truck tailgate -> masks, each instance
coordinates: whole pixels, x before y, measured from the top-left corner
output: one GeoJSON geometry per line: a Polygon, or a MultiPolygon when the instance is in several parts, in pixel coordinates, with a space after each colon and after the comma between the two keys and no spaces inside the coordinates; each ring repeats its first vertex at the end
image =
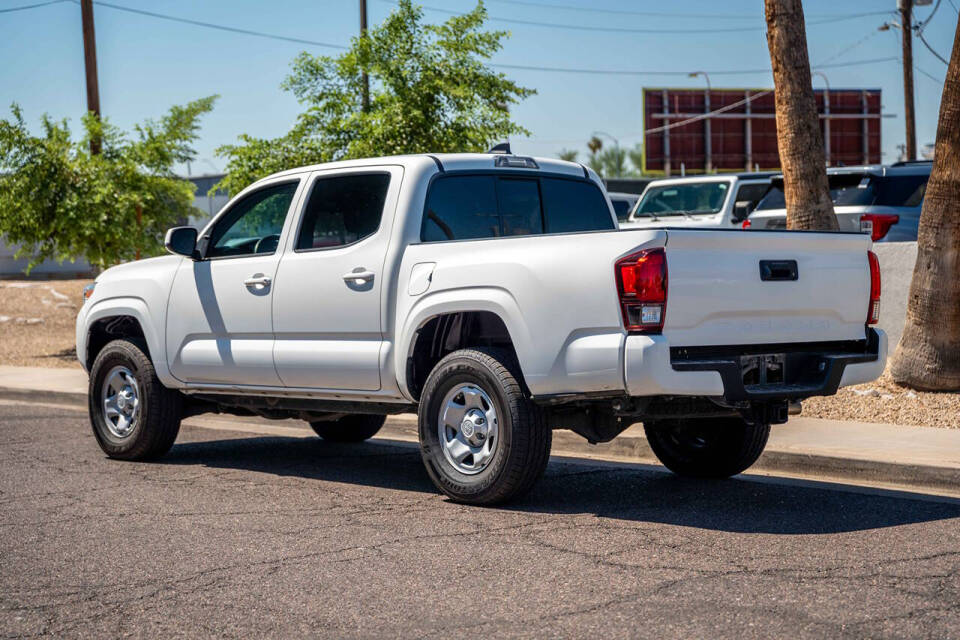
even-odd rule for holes
{"type": "Polygon", "coordinates": [[[867,255],[870,245],[869,235],[854,233],[776,232],[748,233],[732,231],[668,229],[666,246],[668,285],[667,305],[663,332],[672,346],[692,346],[761,344],[863,340],[870,292],[870,273],[867,255]]]}

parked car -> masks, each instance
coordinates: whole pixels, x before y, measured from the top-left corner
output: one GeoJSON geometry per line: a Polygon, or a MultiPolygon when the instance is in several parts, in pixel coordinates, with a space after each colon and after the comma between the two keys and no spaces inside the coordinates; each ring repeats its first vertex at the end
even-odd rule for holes
{"type": "MultiPolygon", "coordinates": [[[[867,232],[875,242],[916,241],[923,200],[932,165],[928,160],[880,166],[829,168],[827,172],[831,197],[841,230],[867,232]]],[[[772,178],[770,190],[749,217],[750,229],[786,229],[786,215],[782,174],[772,178]]]]}
{"type": "Polygon", "coordinates": [[[742,223],[768,190],[772,173],[741,173],[664,179],[653,181],[647,186],[626,222],[621,223],[621,228],[644,228],[668,226],[682,226],[724,228],[735,228],[742,223]]]}
{"type": "Polygon", "coordinates": [[[618,221],[622,222],[626,220],[639,198],[638,194],[619,192],[607,192],[609,197],[618,221]]]}
{"type": "Polygon", "coordinates": [[[165,238],[170,255],[109,268],[86,290],[76,326],[77,356],[89,375],[90,420],[97,442],[110,457],[136,461],[161,456],[173,445],[182,417],[210,411],[306,420],[328,442],[358,442],[376,435],[389,413],[418,412],[422,459],[435,486],[458,502],[497,503],[526,492],[545,470],[554,428],[567,428],[594,442],[609,441],[629,425],[642,420],[652,449],[667,467],[682,475],[726,477],[747,469],[763,451],[771,425],[786,422],[789,402],[872,380],[883,371],[887,348],[885,333],[874,328],[879,312],[879,267],[867,236],[857,233],[719,233],[710,230],[659,228],[619,231],[598,175],[577,164],[551,159],[489,154],[449,154],[351,160],[289,170],[260,180],[235,196],[199,234],[192,226],[171,229],[165,238]]]}

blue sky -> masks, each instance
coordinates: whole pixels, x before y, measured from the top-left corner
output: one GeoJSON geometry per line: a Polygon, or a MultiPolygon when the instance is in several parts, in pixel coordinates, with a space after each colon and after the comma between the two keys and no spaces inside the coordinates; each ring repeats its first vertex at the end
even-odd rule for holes
{"type": "MultiPolygon", "coordinates": [[[[534,66],[680,72],[672,76],[628,76],[551,73],[529,70],[501,69],[516,81],[539,92],[514,109],[516,120],[532,132],[532,137],[513,140],[514,152],[552,156],[562,148],[581,148],[594,130],[607,131],[629,146],[639,142],[642,128],[640,101],[643,86],[703,87],[703,78],[687,78],[685,71],[721,72],[769,68],[761,0],[688,0],[669,2],[649,0],[487,0],[490,17],[623,31],[565,29],[491,20],[488,26],[512,32],[494,63],[534,66]],[[684,14],[678,18],[624,14],[631,11],[684,14]],[[701,30],[690,34],[668,33],[672,29],[701,30]],[[565,5],[594,11],[566,10],[555,5],[565,5]]],[[[274,137],[288,130],[300,108],[294,98],[278,88],[294,56],[302,50],[335,55],[336,50],[225,32],[133,14],[98,4],[95,9],[101,103],[104,115],[124,130],[147,117],[160,117],[170,105],[215,93],[222,95],[213,113],[204,119],[192,173],[208,173],[225,166],[213,150],[241,133],[274,137]]],[[[19,103],[33,126],[42,113],[69,118],[75,128],[86,106],[79,4],[67,2],[4,14],[2,10],[35,3],[41,0],[0,0],[0,104],[19,103]]],[[[112,0],[113,4],[234,27],[335,44],[347,44],[359,27],[357,0],[191,1],[112,0]]],[[[900,46],[895,32],[877,32],[878,25],[893,18],[896,0],[804,0],[811,60],[816,64],[829,59],[834,64],[899,56],[900,46]],[[892,14],[837,20],[838,15],[888,11],[892,14]]],[[[825,69],[832,87],[882,88],[884,112],[896,116],[882,120],[884,161],[894,161],[904,137],[902,79],[899,61],[825,69]]],[[[915,39],[915,65],[925,73],[915,73],[918,145],[933,142],[945,67],[915,39]]],[[[927,40],[945,58],[950,54],[960,0],[944,0],[925,32],[927,40]]],[[[713,87],[771,87],[770,72],[712,75],[713,87]]],[[[425,6],[454,11],[472,9],[472,0],[425,0],[425,6]]],[[[391,9],[390,0],[369,0],[370,24],[379,23],[391,9]]],[[[427,8],[425,17],[432,22],[444,21],[447,14],[427,8]]],[[[914,15],[921,20],[929,16],[932,7],[917,7],[914,15]]]]}

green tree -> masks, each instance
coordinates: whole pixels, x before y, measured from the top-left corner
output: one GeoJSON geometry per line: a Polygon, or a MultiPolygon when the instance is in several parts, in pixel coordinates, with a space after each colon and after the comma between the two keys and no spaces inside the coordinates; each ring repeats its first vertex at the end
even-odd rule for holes
{"type": "Polygon", "coordinates": [[[194,185],[174,175],[174,165],[191,160],[195,153],[191,146],[196,139],[200,117],[212,109],[216,95],[174,107],[158,121],[148,121],[136,126],[131,137],[90,113],[82,119],[83,137],[74,141],[66,120],[56,121],[44,115],[39,137],[30,134],[18,105],[11,106],[12,119],[0,121],[0,232],[8,242],[20,245],[16,256],[31,256],[28,271],[47,258],[59,260],[86,258],[91,264],[102,268],[143,255],[161,253],[164,230],[192,213],[194,185]],[[103,150],[97,156],[89,153],[89,140],[99,138],[103,150]]]}
{"type": "Polygon", "coordinates": [[[239,144],[222,146],[217,153],[227,158],[227,176],[217,187],[234,194],[256,180],[278,170],[319,162],[385,155],[430,152],[484,151],[508,136],[530,133],[511,120],[508,106],[536,93],[487,68],[484,63],[500,48],[507,32],[482,30],[487,14],[482,2],[468,14],[456,16],[439,25],[424,24],[422,9],[408,0],[401,0],[398,7],[378,26],[352,39],[350,49],[337,57],[300,53],[281,87],[293,93],[305,108],[289,133],[275,140],[241,136],[239,144]],[[363,110],[363,71],[370,77],[370,108],[363,110]]]}

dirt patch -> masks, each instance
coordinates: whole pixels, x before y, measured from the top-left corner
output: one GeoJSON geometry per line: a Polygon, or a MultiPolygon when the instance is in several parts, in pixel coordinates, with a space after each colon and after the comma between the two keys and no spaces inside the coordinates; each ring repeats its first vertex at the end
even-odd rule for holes
{"type": "Polygon", "coordinates": [[[0,281],[0,365],[62,367],[72,368],[80,366],[75,355],[75,319],[81,303],[81,290],[91,279],[77,280],[35,281],[0,281]]]}
{"type": "Polygon", "coordinates": [[[904,425],[960,428],[960,393],[937,393],[914,391],[896,384],[887,370],[877,381],[840,389],[835,396],[811,398],[803,401],[803,416],[821,418],[904,425]]]}

